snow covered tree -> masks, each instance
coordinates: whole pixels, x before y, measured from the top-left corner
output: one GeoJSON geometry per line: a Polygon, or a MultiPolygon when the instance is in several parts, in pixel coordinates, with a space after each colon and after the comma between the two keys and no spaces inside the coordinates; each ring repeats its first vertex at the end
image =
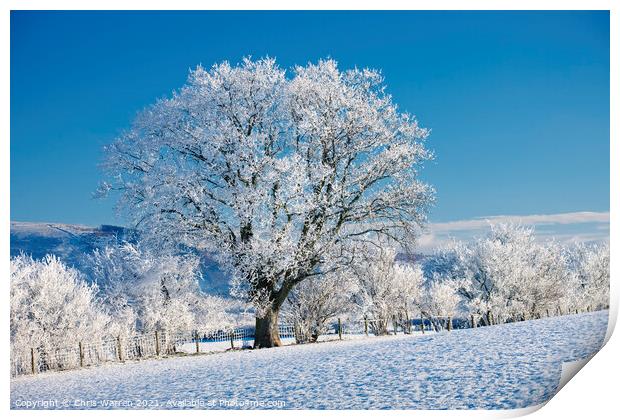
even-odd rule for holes
{"type": "Polygon", "coordinates": [[[140,244],[123,243],[117,246],[110,246],[94,252],[89,258],[92,279],[100,286],[104,306],[111,316],[114,323],[111,333],[115,335],[128,335],[135,331],[152,331],[156,330],[175,331],[187,331],[193,329],[221,328],[227,326],[228,322],[222,299],[205,295],[199,290],[199,258],[191,255],[161,255],[145,248],[140,244]]]}
{"type": "Polygon", "coordinates": [[[472,268],[471,261],[473,258],[472,252],[473,248],[472,244],[452,239],[453,240],[434,250],[432,254],[427,256],[422,263],[423,276],[430,281],[437,276],[445,279],[460,280],[467,278],[472,274],[468,271],[472,268]]]}
{"type": "Polygon", "coordinates": [[[468,243],[453,242],[449,247],[437,251],[425,264],[425,275],[429,278],[438,277],[455,281],[460,285],[459,292],[464,298],[471,313],[478,315],[484,324],[528,319],[583,310],[593,310],[607,307],[609,300],[609,244],[577,244],[567,247],[553,240],[540,241],[535,238],[533,228],[511,224],[492,225],[488,235],[468,243]]]}
{"type": "Polygon", "coordinates": [[[587,311],[604,309],[609,307],[610,252],[608,243],[586,245],[579,243],[569,248],[566,253],[569,266],[574,277],[574,283],[572,293],[567,299],[559,304],[565,313],[574,310],[580,310],[587,311]]]}
{"type": "Polygon", "coordinates": [[[392,299],[393,307],[401,324],[406,332],[410,332],[410,322],[414,309],[418,310],[422,308],[424,284],[424,277],[422,269],[419,264],[408,264],[396,263],[394,266],[393,277],[393,295],[392,299]]]}
{"type": "Polygon", "coordinates": [[[531,250],[532,255],[530,264],[534,266],[534,277],[529,284],[523,284],[522,287],[524,296],[521,300],[524,306],[524,318],[540,318],[546,314],[553,313],[558,303],[565,299],[575,287],[572,274],[570,272],[564,249],[560,244],[552,240],[535,244],[531,250]]]}
{"type": "Polygon", "coordinates": [[[464,288],[466,296],[470,296],[470,304],[475,312],[479,312],[488,325],[510,316],[515,316],[522,313],[525,309],[523,303],[524,295],[535,276],[535,271],[531,263],[531,250],[534,245],[534,238],[531,229],[516,225],[500,224],[491,226],[491,230],[487,237],[480,239],[473,243],[473,247],[470,252],[471,257],[469,270],[470,276],[464,288]]]}
{"type": "Polygon", "coordinates": [[[288,296],[282,310],[283,319],[287,322],[295,324],[297,330],[296,335],[298,342],[316,342],[320,335],[325,333],[328,328],[328,322],[352,309],[352,296],[354,292],[354,285],[346,272],[333,272],[322,276],[316,276],[296,285],[288,296]]]}
{"type": "Polygon", "coordinates": [[[422,287],[423,278],[421,268],[417,266],[408,266],[396,263],[396,250],[385,244],[374,245],[367,244],[358,249],[358,254],[362,256],[352,267],[352,272],[357,284],[354,296],[356,305],[361,313],[369,319],[369,326],[374,335],[384,335],[388,333],[388,326],[395,315],[407,313],[420,304],[420,291],[422,287]]]}
{"type": "Polygon", "coordinates": [[[140,114],[129,131],[107,148],[106,167],[111,179],[101,185],[101,192],[119,191],[119,209],[129,215],[137,229],[152,240],[191,247],[211,253],[232,276],[232,292],[251,301],[256,309],[256,347],[280,346],[277,324],[279,310],[293,288],[306,279],[351,264],[347,247],[370,232],[400,242],[404,247],[411,243],[416,228],[425,221],[425,214],[434,194],[432,188],[419,180],[421,164],[433,156],[423,145],[428,132],[411,116],[399,111],[385,90],[380,72],[366,69],[340,71],[333,59],[296,67],[289,78],[270,58],[254,61],[247,59],[235,67],[224,61],[208,70],[200,67],[190,73],[187,84],[168,99],[162,99],[140,114]]]}
{"type": "Polygon", "coordinates": [[[442,278],[436,275],[431,281],[428,286],[422,306],[423,310],[431,320],[435,317],[441,318],[445,318],[445,325],[450,331],[452,324],[452,320],[458,312],[462,297],[458,293],[460,286],[459,282],[451,279],[442,278]]]}
{"type": "Polygon", "coordinates": [[[592,246],[587,254],[584,264],[584,271],[589,274],[586,288],[587,304],[585,309],[590,310],[599,310],[609,308],[610,300],[610,253],[609,242],[592,246]]]}
{"type": "Polygon", "coordinates": [[[392,306],[394,274],[395,251],[391,248],[379,248],[372,252],[372,248],[363,252],[367,257],[352,268],[357,284],[357,290],[355,297],[356,304],[365,317],[369,319],[369,326],[374,335],[384,335],[388,333],[388,325],[394,313],[392,306]]]}
{"type": "Polygon", "coordinates": [[[13,353],[26,354],[32,348],[45,353],[56,349],[75,346],[78,341],[88,341],[103,335],[108,319],[100,309],[100,303],[97,297],[97,286],[87,284],[82,274],[75,269],[65,265],[55,256],[49,255],[40,260],[35,260],[28,256],[20,255],[10,259],[10,321],[11,349],[13,353]]]}

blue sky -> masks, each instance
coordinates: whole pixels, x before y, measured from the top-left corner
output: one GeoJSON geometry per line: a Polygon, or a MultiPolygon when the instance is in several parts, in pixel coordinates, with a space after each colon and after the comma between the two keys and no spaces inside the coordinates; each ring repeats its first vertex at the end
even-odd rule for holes
{"type": "MultiPolygon", "coordinates": [[[[227,60],[237,62],[244,56],[274,56],[283,68],[331,56],[344,68],[355,66],[382,69],[388,89],[401,108],[416,115],[422,126],[433,129],[427,145],[436,152],[436,161],[427,164],[422,176],[437,189],[437,202],[428,218],[439,227],[450,221],[481,220],[490,216],[510,216],[576,214],[575,225],[585,225],[579,232],[601,232],[608,236],[608,223],[599,221],[609,211],[609,16],[607,12],[11,12],[11,220],[63,222],[96,225],[104,223],[123,224],[114,214],[112,201],[91,199],[100,178],[101,149],[129,124],[139,110],[183,85],[189,68],[227,60]],[[579,218],[585,210],[600,215],[593,217],[579,218]]],[[[547,220],[563,234],[576,227],[547,220]]]]}

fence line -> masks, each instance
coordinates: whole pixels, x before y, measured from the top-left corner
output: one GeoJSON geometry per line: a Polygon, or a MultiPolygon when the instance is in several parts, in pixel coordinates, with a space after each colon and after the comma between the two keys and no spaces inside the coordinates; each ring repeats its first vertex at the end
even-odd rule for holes
{"type": "MultiPolygon", "coordinates": [[[[255,327],[244,326],[230,329],[221,329],[209,331],[191,331],[177,332],[155,331],[127,337],[105,337],[89,342],[76,342],[74,346],[57,349],[47,349],[42,346],[30,349],[24,354],[11,352],[11,376],[75,369],[91,366],[97,366],[107,362],[134,360],[156,357],[196,353],[209,353],[226,351],[232,349],[253,347],[255,327]]],[[[361,338],[367,336],[373,336],[402,333],[409,334],[416,332],[426,333],[440,329],[442,324],[437,320],[444,320],[449,318],[421,318],[404,320],[394,317],[390,319],[339,319],[328,326],[327,331],[320,335],[318,341],[361,338]]],[[[288,344],[303,342],[298,324],[280,324],[278,328],[282,342],[288,344]]]]}

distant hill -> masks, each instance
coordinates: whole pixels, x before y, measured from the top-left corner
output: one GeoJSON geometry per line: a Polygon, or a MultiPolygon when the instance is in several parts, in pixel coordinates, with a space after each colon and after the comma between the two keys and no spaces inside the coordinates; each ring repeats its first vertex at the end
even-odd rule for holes
{"type": "MultiPolygon", "coordinates": [[[[10,256],[18,255],[22,252],[39,260],[47,254],[55,255],[71,266],[81,269],[84,255],[107,245],[133,240],[135,236],[134,232],[126,228],[117,226],[103,225],[97,227],[69,224],[51,223],[11,222],[10,237],[10,256]]],[[[229,283],[227,275],[223,272],[215,261],[207,255],[202,255],[202,272],[201,289],[207,293],[225,296],[229,296],[229,283]]],[[[422,254],[409,255],[399,254],[396,259],[402,263],[424,263],[429,256],[422,254]]]]}
{"type": "Polygon", "coordinates": [[[90,226],[51,223],[11,222],[10,235],[10,254],[13,256],[23,252],[37,259],[41,258],[47,254],[54,254],[70,265],[79,267],[82,255],[89,253],[98,248],[127,239],[127,232],[123,227],[111,226],[89,227],[90,226]]]}
{"type": "MultiPolygon", "coordinates": [[[[103,225],[96,227],[69,224],[20,222],[12,221],[10,229],[10,256],[18,255],[22,252],[39,260],[47,254],[55,255],[68,264],[78,269],[82,268],[84,255],[90,253],[96,249],[124,241],[132,241],[135,236],[133,231],[120,226],[103,225]]],[[[207,256],[202,257],[202,275],[201,288],[207,293],[228,296],[228,279],[215,262],[207,256]]]]}

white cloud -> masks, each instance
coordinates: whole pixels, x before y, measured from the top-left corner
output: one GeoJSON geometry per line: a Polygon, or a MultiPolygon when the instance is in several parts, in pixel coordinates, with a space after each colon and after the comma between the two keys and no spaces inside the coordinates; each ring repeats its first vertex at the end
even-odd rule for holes
{"type": "Polygon", "coordinates": [[[542,215],[504,215],[488,216],[473,219],[430,224],[432,231],[437,232],[461,230],[483,229],[488,227],[490,223],[519,223],[527,225],[571,224],[586,223],[609,223],[609,212],[573,212],[571,213],[565,213],[542,215]]]}
{"type": "Polygon", "coordinates": [[[609,240],[609,223],[610,217],[609,212],[592,212],[585,211],[568,213],[525,215],[501,215],[489,216],[471,219],[436,223],[430,223],[425,231],[418,240],[418,247],[422,252],[427,252],[454,239],[466,241],[485,234],[489,230],[491,223],[518,223],[535,227],[537,238],[544,239],[554,238],[562,242],[591,241],[598,241],[609,240]]]}

